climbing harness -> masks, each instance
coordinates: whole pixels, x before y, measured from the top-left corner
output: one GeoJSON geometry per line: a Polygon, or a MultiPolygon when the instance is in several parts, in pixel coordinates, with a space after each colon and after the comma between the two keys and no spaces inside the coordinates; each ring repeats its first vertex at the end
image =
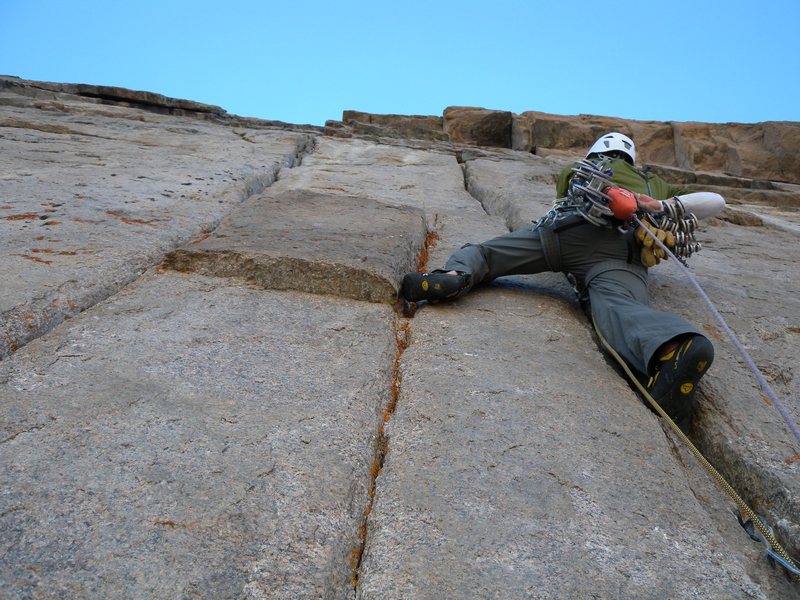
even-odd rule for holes
{"type": "MultiPolygon", "coordinates": [[[[610,167],[610,160],[603,157],[579,160],[573,168],[566,197],[555,200],[552,209],[536,223],[536,227],[546,227],[557,231],[561,223],[571,215],[577,214],[593,225],[608,228],[618,226],[623,232],[627,230],[629,211],[619,218],[620,213],[614,209],[614,202],[619,200],[620,194],[630,193],[612,182],[613,171],[610,167]]],[[[661,201],[662,211],[658,213],[646,213],[647,227],[656,232],[661,241],[666,241],[675,256],[683,262],[693,254],[700,251],[702,246],[694,237],[699,222],[694,214],[687,212],[679,198],[675,197],[672,203],[661,201]]],[[[643,244],[642,259],[645,266],[652,267],[667,256],[659,247],[652,244],[643,232],[637,232],[638,241],[643,244]]],[[[650,185],[646,175],[640,174],[650,190],[650,185]]]]}
{"type": "MultiPolygon", "coordinates": [[[[766,549],[766,555],[772,565],[777,561],[798,579],[800,576],[800,568],[775,537],[772,529],[756,514],[727,481],[705,457],[649,393],[640,380],[634,375],[625,361],[611,346],[601,333],[596,323],[593,322],[596,334],[604,347],[612,355],[656,413],[662,417],[671,429],[684,443],[713,479],[717,481],[738,508],[737,519],[751,538],[764,544],[766,549]]],[[[675,261],[689,278],[745,360],[756,373],[762,388],[779,409],[795,434],[800,440],[800,433],[783,405],[777,398],[762,375],[691,273],[658,237],[648,229],[648,233],[667,255],[676,259],[675,261]]],[[[642,222],[635,214],[631,219],[641,227],[642,222]]]]}
{"type": "Polygon", "coordinates": [[[614,214],[609,207],[610,197],[604,190],[613,185],[610,179],[614,172],[608,167],[609,159],[594,158],[581,160],[572,169],[573,174],[569,184],[567,196],[555,200],[550,210],[533,224],[533,228],[539,231],[544,257],[549,269],[554,272],[562,272],[561,254],[557,233],[571,227],[588,222],[599,227],[612,227],[614,214]]]}
{"type": "Polygon", "coordinates": [[[614,213],[608,205],[613,199],[605,192],[606,188],[615,186],[611,181],[613,172],[607,165],[611,162],[606,158],[580,159],[572,169],[573,175],[570,180],[567,195],[555,200],[550,210],[533,224],[533,228],[539,231],[544,257],[549,269],[554,272],[562,272],[561,254],[557,233],[574,226],[588,222],[596,226],[609,228],[615,225],[614,213]]]}

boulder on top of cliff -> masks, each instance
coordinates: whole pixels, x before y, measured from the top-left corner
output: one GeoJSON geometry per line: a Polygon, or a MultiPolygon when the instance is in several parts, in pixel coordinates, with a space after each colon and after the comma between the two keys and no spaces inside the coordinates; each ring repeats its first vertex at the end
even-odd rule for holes
{"type": "Polygon", "coordinates": [[[765,122],[752,124],[729,123],[725,124],[705,123],[674,123],[676,156],[689,168],[701,171],[715,171],[737,176],[795,183],[800,182],[800,122],[765,122]]]}
{"type": "Polygon", "coordinates": [[[482,108],[452,106],[445,109],[444,114],[444,128],[449,137],[451,142],[482,146],[491,146],[507,148],[511,148],[513,113],[508,111],[490,110],[482,108]]]}
{"type": "Polygon", "coordinates": [[[393,138],[409,138],[436,141],[445,141],[449,139],[443,128],[443,117],[434,116],[383,114],[375,114],[351,110],[344,110],[341,124],[331,120],[327,124],[331,129],[330,133],[335,136],[342,137],[343,132],[349,135],[371,136],[393,138]]]}
{"type": "Polygon", "coordinates": [[[671,148],[672,140],[672,129],[668,123],[652,121],[634,121],[610,117],[585,115],[575,116],[563,116],[531,111],[523,113],[517,117],[520,129],[529,131],[530,146],[526,148],[516,148],[529,150],[539,155],[561,155],[573,157],[583,155],[600,136],[610,131],[618,131],[634,139],[637,145],[637,161],[642,163],[651,162],[673,166],[678,166],[671,148]]]}
{"type": "MultiPolygon", "coordinates": [[[[669,122],[636,120],[590,115],[565,116],[529,110],[518,115],[509,112],[482,108],[453,106],[445,109],[443,117],[411,115],[381,115],[349,110],[344,112],[342,124],[331,120],[330,125],[338,128],[333,135],[399,137],[434,140],[446,140],[458,144],[507,148],[532,152],[541,156],[574,157],[583,155],[597,138],[610,131],[620,131],[636,140],[638,151],[637,162],[682,170],[684,180],[690,172],[712,173],[728,177],[769,182],[800,183],[800,122],[729,123],[669,122]]],[[[771,189],[770,185],[755,186],[742,182],[727,186],[741,188],[771,189]]]]}

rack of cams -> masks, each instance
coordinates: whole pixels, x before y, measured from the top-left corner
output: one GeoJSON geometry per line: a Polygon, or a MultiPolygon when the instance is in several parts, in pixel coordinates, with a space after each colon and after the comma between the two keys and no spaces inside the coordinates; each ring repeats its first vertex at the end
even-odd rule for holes
{"type": "MultiPolygon", "coordinates": [[[[609,207],[610,198],[603,190],[615,184],[610,180],[614,173],[608,166],[607,161],[598,161],[580,160],[572,170],[574,175],[570,181],[569,196],[574,206],[584,219],[596,225],[608,227],[612,222],[613,213],[609,207]]],[[[662,211],[658,213],[646,213],[645,225],[683,262],[702,247],[695,237],[698,221],[694,214],[687,213],[682,202],[676,197],[672,203],[661,201],[662,211]]],[[[636,237],[642,246],[642,263],[648,267],[653,266],[667,257],[665,251],[654,243],[653,239],[640,227],[636,232],[636,237]]]]}
{"type": "Polygon", "coordinates": [[[606,188],[614,185],[611,180],[613,172],[607,165],[607,161],[599,161],[591,162],[585,159],[577,162],[576,166],[572,168],[574,174],[570,181],[568,195],[580,215],[589,222],[595,225],[608,228],[612,223],[613,213],[609,207],[610,197],[604,192],[606,188]]]}
{"type": "MultiPolygon", "coordinates": [[[[662,213],[647,213],[644,223],[673,253],[681,262],[685,262],[691,255],[701,250],[702,246],[695,238],[695,234],[698,224],[698,218],[692,213],[687,213],[683,204],[676,196],[671,203],[661,201],[662,213]]],[[[636,232],[636,238],[643,245],[641,258],[644,265],[649,267],[659,263],[659,259],[666,259],[666,254],[640,226],[636,232]]]]}

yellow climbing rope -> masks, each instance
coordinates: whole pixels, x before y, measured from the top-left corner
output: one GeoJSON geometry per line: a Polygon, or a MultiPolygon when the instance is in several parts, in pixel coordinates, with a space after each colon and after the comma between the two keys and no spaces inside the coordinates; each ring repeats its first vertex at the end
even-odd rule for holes
{"type": "Polygon", "coordinates": [[[784,560],[786,565],[791,572],[796,574],[799,569],[795,562],[779,543],[770,529],[756,514],[712,464],[704,457],[700,451],[648,392],[647,390],[632,372],[620,355],[615,351],[603,336],[593,319],[595,330],[602,344],[620,365],[654,410],[664,419],[671,429],[685,444],[706,470],[720,485],[737,506],[743,519],[750,520],[770,546],[774,553],[784,560]]]}

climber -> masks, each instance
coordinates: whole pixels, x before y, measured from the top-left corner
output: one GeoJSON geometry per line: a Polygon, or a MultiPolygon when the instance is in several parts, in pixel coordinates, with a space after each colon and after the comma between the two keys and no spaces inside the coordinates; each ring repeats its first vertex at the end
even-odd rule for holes
{"type": "Polygon", "coordinates": [[[407,302],[452,300],[479,284],[502,276],[556,271],[565,273],[588,305],[588,313],[608,342],[640,376],[652,396],[681,427],[688,426],[693,415],[697,383],[710,367],[714,357],[713,344],[697,329],[680,316],[648,307],[647,267],[658,263],[665,253],[645,234],[631,225],[631,214],[638,213],[659,238],[674,246],[676,255],[685,258],[698,249],[693,232],[697,219],[713,216],[725,206],[724,198],[713,192],[686,193],[645,169],[635,168],[636,148],[630,137],[614,131],[599,138],[590,148],[585,158],[564,168],[557,181],[557,199],[552,210],[528,228],[506,234],[479,244],[467,244],[453,254],[443,268],[429,273],[408,273],[403,280],[400,293],[407,302]]]}

